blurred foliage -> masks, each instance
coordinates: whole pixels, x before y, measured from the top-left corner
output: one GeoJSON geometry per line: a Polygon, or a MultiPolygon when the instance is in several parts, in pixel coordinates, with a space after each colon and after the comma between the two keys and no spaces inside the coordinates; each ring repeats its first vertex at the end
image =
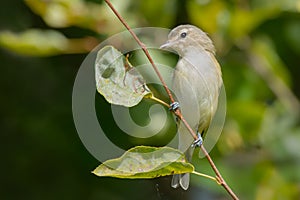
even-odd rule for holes
{"type": "MultiPolygon", "coordinates": [[[[145,181],[141,180],[123,180],[98,178],[89,173],[99,163],[85,149],[78,137],[72,121],[71,101],[72,85],[78,69],[86,54],[107,37],[124,29],[103,1],[89,0],[26,0],[22,2],[13,0],[1,2],[0,13],[1,78],[0,82],[2,87],[1,104],[2,119],[1,124],[1,154],[5,159],[2,166],[4,174],[1,180],[0,199],[7,199],[189,199],[220,199],[229,197],[221,187],[209,181],[196,177],[192,177],[192,187],[184,193],[170,189],[170,179],[163,178],[145,181]]],[[[112,3],[132,27],[157,26],[172,28],[180,23],[189,23],[199,26],[211,36],[218,50],[217,55],[221,65],[227,94],[227,118],[223,133],[211,154],[228,183],[241,199],[299,199],[300,194],[299,147],[300,140],[299,105],[300,89],[299,69],[300,45],[300,0],[253,0],[249,1],[203,0],[168,0],[116,1],[112,3]]],[[[110,111],[110,107],[101,96],[96,96],[98,115],[105,117],[101,125],[114,134],[108,137],[117,143],[127,147],[148,142],[125,136],[114,124],[110,111]]],[[[137,115],[136,123],[147,124],[149,119],[140,111],[152,104],[146,99],[136,108],[131,109],[132,116],[137,115]]],[[[213,174],[205,159],[200,160],[194,159],[197,171],[213,174]]],[[[161,145],[163,135],[152,138],[151,144],[161,145]]],[[[169,132],[174,132],[174,126],[168,125],[169,132]]],[[[170,56],[173,64],[176,57],[170,56]]],[[[132,58],[132,64],[139,60],[132,58]]],[[[156,91],[164,91],[157,87],[156,91]]]]}

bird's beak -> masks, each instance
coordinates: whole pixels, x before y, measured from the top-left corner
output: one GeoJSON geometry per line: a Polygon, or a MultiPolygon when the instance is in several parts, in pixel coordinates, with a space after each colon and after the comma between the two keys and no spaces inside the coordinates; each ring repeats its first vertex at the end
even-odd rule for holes
{"type": "Polygon", "coordinates": [[[161,49],[166,50],[170,48],[170,43],[168,40],[167,42],[159,47],[159,49],[161,49]]]}

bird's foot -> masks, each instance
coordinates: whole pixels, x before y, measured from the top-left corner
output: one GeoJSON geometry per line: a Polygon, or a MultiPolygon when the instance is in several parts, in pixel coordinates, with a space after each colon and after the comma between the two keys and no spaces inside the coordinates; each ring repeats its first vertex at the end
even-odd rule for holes
{"type": "Polygon", "coordinates": [[[197,146],[199,147],[203,144],[203,140],[201,135],[198,131],[197,133],[198,139],[197,139],[192,143],[191,147],[193,148],[197,146]]]}
{"type": "Polygon", "coordinates": [[[170,108],[169,109],[170,111],[174,111],[178,109],[180,106],[179,102],[174,102],[170,104],[170,108]]]}

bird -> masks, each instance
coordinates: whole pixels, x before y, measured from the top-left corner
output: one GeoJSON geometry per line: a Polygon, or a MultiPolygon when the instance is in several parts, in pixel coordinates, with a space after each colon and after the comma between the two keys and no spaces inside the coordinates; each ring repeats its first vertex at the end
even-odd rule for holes
{"type": "MultiPolygon", "coordinates": [[[[218,104],[218,99],[223,82],[221,68],[215,57],[216,51],[212,41],[204,31],[194,25],[186,24],[184,25],[180,25],[171,30],[165,43],[159,48],[165,50],[172,51],[178,54],[179,58],[174,70],[173,74],[171,90],[175,95],[176,102],[179,103],[182,114],[192,129],[197,132],[200,138],[204,137],[212,119],[216,112],[218,104]]],[[[194,139],[188,130],[180,120],[177,120],[177,131],[179,135],[178,149],[185,154],[187,161],[191,161],[195,145],[193,145],[194,139]]],[[[172,179],[171,186],[175,188],[181,187],[182,189],[187,190],[189,186],[190,177],[189,172],[185,174],[175,174],[172,179]]]]}

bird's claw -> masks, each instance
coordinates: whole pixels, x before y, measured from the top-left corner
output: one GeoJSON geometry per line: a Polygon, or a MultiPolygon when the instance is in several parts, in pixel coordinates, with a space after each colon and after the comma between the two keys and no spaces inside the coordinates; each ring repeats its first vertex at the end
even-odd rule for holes
{"type": "Polygon", "coordinates": [[[203,144],[203,140],[201,135],[198,131],[197,136],[198,136],[198,140],[197,138],[192,144],[191,147],[193,148],[197,146],[199,147],[203,144]]]}
{"type": "Polygon", "coordinates": [[[174,111],[178,109],[180,106],[179,102],[174,102],[170,104],[170,108],[169,109],[170,111],[174,111]]]}

